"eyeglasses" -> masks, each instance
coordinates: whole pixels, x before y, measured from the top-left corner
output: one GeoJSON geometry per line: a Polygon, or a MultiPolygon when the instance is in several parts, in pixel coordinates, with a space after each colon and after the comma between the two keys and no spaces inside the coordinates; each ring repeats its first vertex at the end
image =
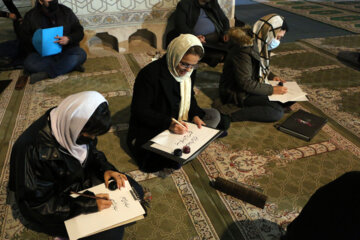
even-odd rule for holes
{"type": "Polygon", "coordinates": [[[197,69],[198,65],[199,64],[189,64],[181,62],[179,62],[179,67],[183,69],[197,69]]]}

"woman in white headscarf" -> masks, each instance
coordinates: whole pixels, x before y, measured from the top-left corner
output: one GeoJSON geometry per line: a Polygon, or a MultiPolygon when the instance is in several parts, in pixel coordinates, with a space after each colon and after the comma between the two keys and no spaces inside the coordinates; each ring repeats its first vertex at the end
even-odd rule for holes
{"type": "Polygon", "coordinates": [[[187,125],[184,121],[194,122],[200,129],[203,124],[212,127],[217,127],[220,121],[220,113],[214,109],[201,109],[198,105],[195,98],[193,89],[194,79],[191,74],[196,67],[198,62],[204,56],[204,51],[201,42],[196,36],[189,34],[182,34],[171,42],[168,47],[166,55],[148,65],[140,71],[135,81],[133,96],[131,107],[131,114],[128,138],[128,145],[140,168],[144,171],[151,172],[158,171],[164,168],[172,168],[176,169],[181,167],[178,163],[149,152],[141,148],[142,145],[161,132],[167,129],[178,134],[184,134],[187,130],[187,125]],[[183,124],[185,128],[171,120],[174,118],[183,124]]]}
{"type": "Polygon", "coordinates": [[[226,58],[219,86],[219,93],[223,104],[237,106],[233,108],[223,108],[229,112],[221,112],[230,115],[232,121],[249,121],[272,122],[277,121],[282,118],[284,112],[284,108],[289,107],[278,102],[273,102],[269,101],[268,96],[274,94],[285,94],[288,90],[281,85],[272,87],[268,82],[268,78],[281,82],[285,82],[284,80],[271,74],[269,69],[270,51],[277,47],[280,43],[281,39],[288,30],[287,24],[285,23],[284,18],[276,14],[270,14],[258,20],[254,25],[252,29],[248,26],[231,28],[228,33],[230,40],[230,50],[226,58]]]}
{"type": "MultiPolygon", "coordinates": [[[[97,137],[107,132],[111,125],[110,113],[107,100],[99,93],[94,91],[87,91],[68,96],[56,107],[49,110],[29,127],[16,141],[12,150],[10,165],[10,171],[9,190],[15,193],[16,202],[23,216],[31,225],[34,230],[43,232],[55,236],[67,237],[64,221],[82,213],[89,213],[99,211],[111,206],[110,200],[81,197],[73,198],[69,195],[72,191],[77,192],[104,182],[108,186],[110,177],[116,180],[118,188],[123,187],[127,178],[142,196],[142,187],[133,180],[120,172],[111,164],[107,160],[104,154],[96,149],[97,137]]],[[[121,239],[123,232],[123,227],[104,232],[85,239],[121,239]]],[[[108,198],[108,194],[97,194],[96,196],[108,198]]],[[[91,191],[86,193],[95,196],[91,191]]]]}

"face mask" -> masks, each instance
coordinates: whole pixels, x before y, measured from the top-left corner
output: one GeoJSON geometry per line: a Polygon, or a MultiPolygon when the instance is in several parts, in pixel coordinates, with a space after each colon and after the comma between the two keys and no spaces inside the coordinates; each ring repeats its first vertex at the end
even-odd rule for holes
{"type": "Polygon", "coordinates": [[[94,140],[88,137],[86,137],[82,135],[80,135],[77,140],[76,142],[78,145],[89,144],[94,140]]]}
{"type": "Polygon", "coordinates": [[[272,40],[268,45],[268,50],[270,51],[276,48],[280,45],[280,41],[275,38],[273,39],[272,40]]]}
{"type": "Polygon", "coordinates": [[[55,12],[58,8],[58,0],[54,0],[49,2],[48,1],[49,5],[47,8],[48,11],[51,12],[55,12]]]}

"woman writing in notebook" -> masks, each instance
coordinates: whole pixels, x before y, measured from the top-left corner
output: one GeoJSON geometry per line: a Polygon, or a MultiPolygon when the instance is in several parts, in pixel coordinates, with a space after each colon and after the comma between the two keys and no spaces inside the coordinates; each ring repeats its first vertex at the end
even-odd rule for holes
{"type": "MultiPolygon", "coordinates": [[[[56,107],[49,110],[37,120],[18,138],[13,147],[11,156],[9,190],[15,194],[16,203],[22,215],[31,225],[34,230],[46,233],[55,236],[67,237],[64,221],[68,219],[83,213],[90,213],[102,210],[112,206],[107,194],[99,194],[95,196],[91,191],[84,192],[89,196],[81,196],[74,198],[70,196],[71,192],[78,192],[103,182],[108,186],[110,177],[115,180],[118,188],[123,187],[127,178],[142,198],[143,194],[142,187],[129,177],[121,173],[111,164],[107,160],[104,154],[96,149],[97,136],[105,134],[111,126],[110,113],[106,99],[99,92],[89,91],[68,96],[56,107]]],[[[83,239],[122,239],[123,227],[118,227],[83,239]]]]}
{"type": "Polygon", "coordinates": [[[231,45],[230,50],[226,58],[219,86],[219,92],[222,103],[235,106],[234,108],[226,108],[228,112],[221,112],[231,115],[231,121],[250,121],[271,122],[279,120],[283,115],[285,106],[277,102],[269,101],[268,96],[274,94],[285,94],[288,89],[281,84],[274,86],[268,84],[268,79],[282,82],[286,81],[270,73],[270,52],[277,47],[288,30],[287,24],[281,16],[274,14],[270,14],[263,17],[255,23],[252,29],[248,26],[231,28],[228,33],[231,45]]]}
{"type": "Polygon", "coordinates": [[[203,124],[212,127],[217,127],[220,121],[220,113],[214,109],[201,109],[198,105],[194,95],[193,87],[195,78],[191,74],[196,67],[198,62],[204,56],[204,51],[201,42],[196,36],[189,34],[182,34],[171,42],[167,49],[167,54],[161,58],[149,64],[139,72],[135,81],[133,96],[131,107],[131,115],[127,143],[141,170],[148,172],[160,171],[164,168],[171,168],[175,169],[180,168],[180,164],[145,150],[140,147],[158,134],[167,129],[178,134],[184,134],[187,130],[187,124],[183,121],[189,121],[194,123],[200,128],[203,124]],[[171,119],[173,118],[180,122],[182,126],[171,119]]]}

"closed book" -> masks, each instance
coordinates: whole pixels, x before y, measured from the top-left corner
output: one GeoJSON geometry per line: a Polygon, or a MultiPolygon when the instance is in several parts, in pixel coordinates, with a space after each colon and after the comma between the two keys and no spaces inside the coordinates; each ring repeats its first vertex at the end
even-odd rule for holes
{"type": "Polygon", "coordinates": [[[279,130],[283,132],[307,141],[310,141],[319,131],[326,123],[327,119],[302,110],[298,110],[298,111],[289,116],[285,121],[280,124],[276,124],[275,127],[279,130]]]}

